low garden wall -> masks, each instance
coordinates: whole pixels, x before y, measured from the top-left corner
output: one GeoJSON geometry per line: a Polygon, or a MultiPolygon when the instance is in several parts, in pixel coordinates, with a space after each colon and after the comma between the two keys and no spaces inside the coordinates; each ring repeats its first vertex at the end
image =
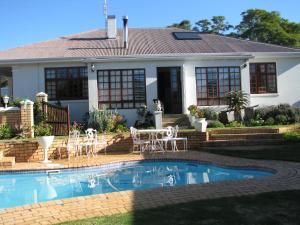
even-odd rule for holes
{"type": "MultiPolygon", "coordinates": [[[[0,141],[0,152],[2,152],[5,157],[15,157],[16,162],[35,162],[43,160],[43,150],[38,144],[36,139],[31,139],[27,140],[20,140],[0,141]]],[[[116,134],[106,134],[105,137],[108,143],[107,149],[107,153],[118,152],[127,152],[131,151],[132,147],[132,141],[130,133],[120,133],[116,134]]],[[[208,136],[207,133],[202,133],[194,131],[186,131],[180,132],[178,134],[179,137],[188,137],[188,148],[189,150],[193,149],[194,150],[199,148],[204,141],[207,141],[208,136]]],[[[56,137],[53,144],[50,148],[48,153],[50,159],[55,159],[59,158],[59,153],[58,149],[61,148],[62,158],[67,158],[65,144],[67,141],[67,137],[56,137]]],[[[179,149],[183,149],[182,143],[178,142],[179,149]]]]}

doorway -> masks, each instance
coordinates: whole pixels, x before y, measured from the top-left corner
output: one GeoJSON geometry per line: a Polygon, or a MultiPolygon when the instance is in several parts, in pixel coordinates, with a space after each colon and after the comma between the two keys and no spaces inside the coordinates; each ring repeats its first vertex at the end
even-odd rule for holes
{"type": "Polygon", "coordinates": [[[157,76],[158,96],[159,100],[163,103],[164,109],[164,113],[167,114],[181,114],[182,112],[182,100],[181,79],[181,68],[179,67],[158,67],[157,70],[157,76]]]}

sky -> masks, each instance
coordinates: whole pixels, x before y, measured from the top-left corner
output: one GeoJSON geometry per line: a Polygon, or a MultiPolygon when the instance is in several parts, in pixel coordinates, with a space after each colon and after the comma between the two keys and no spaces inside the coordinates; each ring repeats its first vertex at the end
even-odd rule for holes
{"type": "MultiPolygon", "coordinates": [[[[16,47],[40,41],[48,40],[59,37],[104,27],[103,4],[103,0],[0,0],[0,50],[16,47]]],[[[300,5],[300,0],[205,0],[108,0],[108,13],[112,15],[116,15],[118,20],[118,27],[122,26],[122,16],[129,15],[129,27],[164,27],[173,23],[182,21],[184,19],[191,20],[193,23],[201,19],[209,19],[213,16],[222,15],[226,17],[230,24],[237,25],[241,20],[240,13],[251,8],[256,8],[279,11],[283,17],[295,22],[300,22],[300,15],[299,11],[300,5]]]]}

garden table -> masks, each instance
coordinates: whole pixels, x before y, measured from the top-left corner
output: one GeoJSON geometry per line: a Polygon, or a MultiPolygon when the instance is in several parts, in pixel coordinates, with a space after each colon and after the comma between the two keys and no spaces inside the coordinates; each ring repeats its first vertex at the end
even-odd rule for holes
{"type": "Polygon", "coordinates": [[[148,136],[150,143],[150,150],[153,151],[159,149],[163,151],[164,151],[163,145],[160,144],[157,140],[157,136],[160,135],[162,136],[170,130],[167,129],[141,129],[136,131],[140,134],[144,134],[148,135],[148,136]]]}

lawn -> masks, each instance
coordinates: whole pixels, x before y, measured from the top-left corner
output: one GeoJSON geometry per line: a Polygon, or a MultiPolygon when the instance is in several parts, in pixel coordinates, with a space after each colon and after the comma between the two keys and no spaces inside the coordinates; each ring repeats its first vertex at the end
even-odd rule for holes
{"type": "Polygon", "coordinates": [[[300,191],[287,191],[283,192],[278,192],[255,195],[256,196],[236,197],[191,202],[183,204],[174,205],[147,210],[133,212],[105,217],[94,218],[80,221],[63,223],[65,225],[120,225],[186,225],[190,224],[197,225],[203,224],[208,225],[279,225],[293,225],[299,224],[300,218],[300,191]]]}
{"type": "MultiPolygon", "coordinates": [[[[294,225],[299,224],[300,218],[300,189],[293,191],[287,191],[267,193],[252,196],[234,197],[218,199],[197,201],[183,204],[173,205],[152,209],[132,212],[124,214],[120,214],[111,216],[94,218],[80,221],[62,223],[65,225],[148,225],[184,225],[188,224],[199,225],[268,225],[294,225]]],[[[282,160],[300,162],[300,142],[295,144],[267,147],[259,147],[254,150],[247,146],[224,149],[209,149],[203,150],[211,153],[246,158],[272,160],[282,160]]]]}
{"type": "Polygon", "coordinates": [[[202,151],[204,151],[215,154],[219,154],[229,156],[254,159],[275,160],[280,160],[287,161],[300,162],[300,143],[293,143],[295,144],[277,145],[279,146],[266,147],[262,146],[258,149],[254,150],[249,147],[232,147],[232,149],[226,148],[202,149],[202,151]]]}

